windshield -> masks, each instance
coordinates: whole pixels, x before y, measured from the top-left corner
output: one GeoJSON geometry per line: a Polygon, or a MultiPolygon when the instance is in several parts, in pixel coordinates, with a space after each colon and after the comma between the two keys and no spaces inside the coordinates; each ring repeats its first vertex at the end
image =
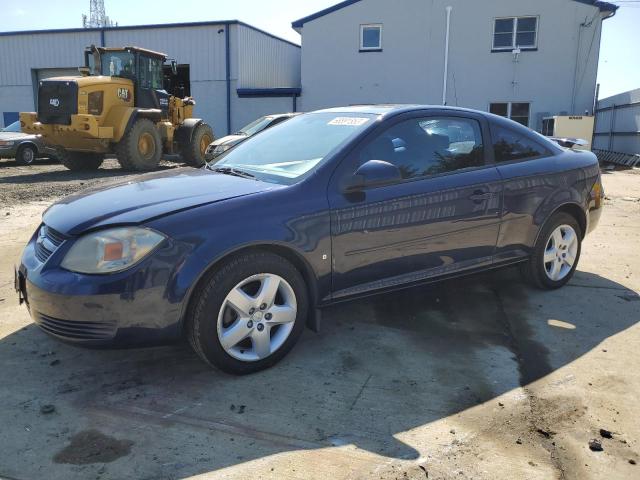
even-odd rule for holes
{"type": "Polygon", "coordinates": [[[261,131],[269,126],[273,119],[270,117],[261,117],[242,128],[237,134],[251,136],[261,131]]]}
{"type": "Polygon", "coordinates": [[[301,115],[271,128],[243,143],[219,157],[214,163],[216,168],[225,167],[249,173],[262,180],[274,183],[291,184],[300,180],[303,176],[319,166],[332,151],[358,134],[378,117],[371,114],[332,113],[324,112],[301,115]]]}
{"type": "Polygon", "coordinates": [[[17,121],[5,127],[2,131],[7,132],[13,132],[17,133],[21,132],[21,129],[19,121],[17,121]]]}
{"type": "Polygon", "coordinates": [[[102,75],[107,75],[128,78],[135,78],[135,59],[134,54],[123,51],[121,52],[104,52],[101,57],[102,67],[102,75]]]}

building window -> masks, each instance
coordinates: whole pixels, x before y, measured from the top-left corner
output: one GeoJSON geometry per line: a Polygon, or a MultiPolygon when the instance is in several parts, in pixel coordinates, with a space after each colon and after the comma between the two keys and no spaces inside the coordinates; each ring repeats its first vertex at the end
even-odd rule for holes
{"type": "Polygon", "coordinates": [[[490,113],[508,118],[521,124],[524,126],[529,127],[530,110],[530,103],[520,102],[505,102],[503,103],[491,103],[489,109],[490,113]]]}
{"type": "Polygon", "coordinates": [[[376,24],[360,25],[360,51],[382,51],[382,25],[376,24]]]}
{"type": "Polygon", "coordinates": [[[509,18],[501,18],[495,19],[493,41],[493,51],[511,51],[519,48],[524,50],[537,48],[538,17],[511,17],[509,18]]]}

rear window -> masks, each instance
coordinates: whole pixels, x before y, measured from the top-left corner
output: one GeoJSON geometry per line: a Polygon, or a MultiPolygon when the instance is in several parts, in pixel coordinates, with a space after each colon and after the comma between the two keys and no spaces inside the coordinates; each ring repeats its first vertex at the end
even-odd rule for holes
{"type": "Polygon", "coordinates": [[[508,129],[497,125],[492,125],[491,130],[492,130],[494,154],[496,162],[500,163],[538,158],[552,155],[551,152],[545,147],[526,136],[513,130],[508,129]]]}

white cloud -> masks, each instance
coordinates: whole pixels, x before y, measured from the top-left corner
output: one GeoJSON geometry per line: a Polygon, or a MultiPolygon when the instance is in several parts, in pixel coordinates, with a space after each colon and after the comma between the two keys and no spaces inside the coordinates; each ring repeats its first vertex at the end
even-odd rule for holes
{"type": "Polygon", "coordinates": [[[26,15],[27,12],[23,9],[19,8],[14,10],[14,15],[17,16],[22,16],[26,15]]]}

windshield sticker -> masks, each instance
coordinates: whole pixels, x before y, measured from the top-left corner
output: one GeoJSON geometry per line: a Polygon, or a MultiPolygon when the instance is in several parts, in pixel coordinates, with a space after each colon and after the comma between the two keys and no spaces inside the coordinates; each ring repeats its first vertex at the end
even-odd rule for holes
{"type": "Polygon", "coordinates": [[[327,125],[340,126],[361,126],[368,122],[369,118],[353,117],[337,117],[330,121],[327,125]]]}

